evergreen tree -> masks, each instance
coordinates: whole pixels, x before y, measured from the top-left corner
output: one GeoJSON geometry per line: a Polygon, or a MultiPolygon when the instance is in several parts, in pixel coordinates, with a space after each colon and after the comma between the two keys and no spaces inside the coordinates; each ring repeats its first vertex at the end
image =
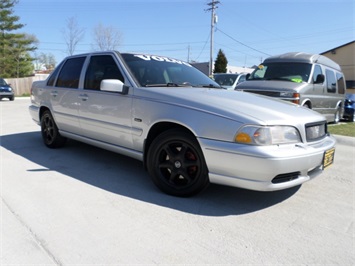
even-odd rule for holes
{"type": "Polygon", "coordinates": [[[227,67],[228,61],[225,55],[221,49],[220,48],[217,57],[215,61],[214,68],[214,73],[226,73],[227,71],[227,67]]]}
{"type": "Polygon", "coordinates": [[[18,22],[20,18],[14,14],[13,8],[18,2],[18,0],[0,0],[0,76],[4,78],[17,77],[21,77],[31,75],[33,71],[33,66],[32,62],[34,59],[30,56],[30,52],[36,50],[35,43],[37,42],[36,38],[32,35],[16,32],[25,25],[18,22]]]}

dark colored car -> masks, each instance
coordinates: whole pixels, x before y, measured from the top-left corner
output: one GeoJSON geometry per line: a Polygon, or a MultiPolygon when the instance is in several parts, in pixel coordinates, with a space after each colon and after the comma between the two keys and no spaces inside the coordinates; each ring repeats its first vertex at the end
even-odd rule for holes
{"type": "Polygon", "coordinates": [[[0,78],[0,100],[4,99],[2,98],[7,98],[11,101],[13,101],[15,96],[14,95],[14,91],[9,84],[7,84],[5,80],[2,78],[0,78]]]}
{"type": "Polygon", "coordinates": [[[346,94],[346,97],[344,107],[344,113],[343,117],[349,121],[354,122],[355,122],[355,114],[354,116],[355,108],[355,94],[346,94]]]}

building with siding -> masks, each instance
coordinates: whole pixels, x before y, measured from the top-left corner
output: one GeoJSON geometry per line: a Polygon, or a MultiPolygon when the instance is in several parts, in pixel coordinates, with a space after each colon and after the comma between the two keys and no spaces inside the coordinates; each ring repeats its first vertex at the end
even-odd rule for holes
{"type": "Polygon", "coordinates": [[[348,93],[355,93],[355,41],[353,41],[337,47],[336,47],[322,53],[320,54],[327,57],[331,59],[340,65],[344,74],[346,80],[347,90],[348,93]]]}

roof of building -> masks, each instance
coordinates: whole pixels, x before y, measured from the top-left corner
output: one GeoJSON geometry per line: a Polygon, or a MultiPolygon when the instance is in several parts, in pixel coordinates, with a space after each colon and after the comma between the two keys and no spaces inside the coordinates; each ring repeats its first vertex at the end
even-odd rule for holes
{"type": "Polygon", "coordinates": [[[355,43],[355,41],[350,41],[352,42],[349,42],[345,44],[339,46],[331,49],[324,52],[320,53],[322,55],[330,52],[337,49],[341,48],[345,46],[347,46],[351,44],[355,43]]]}

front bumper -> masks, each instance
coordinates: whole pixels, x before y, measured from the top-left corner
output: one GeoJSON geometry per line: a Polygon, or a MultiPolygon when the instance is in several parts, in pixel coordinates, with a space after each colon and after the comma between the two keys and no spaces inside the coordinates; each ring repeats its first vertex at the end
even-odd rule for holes
{"type": "Polygon", "coordinates": [[[328,136],[320,141],[310,144],[263,146],[244,145],[198,138],[204,154],[209,171],[210,182],[225,185],[260,191],[269,191],[285,189],[299,185],[319,175],[323,170],[323,160],[325,151],[329,150],[335,147],[336,140],[332,136],[328,136]]]}
{"type": "Polygon", "coordinates": [[[15,98],[14,97],[14,93],[12,92],[0,92],[0,99],[6,98],[11,99],[15,98]]]}
{"type": "Polygon", "coordinates": [[[350,116],[354,115],[355,111],[354,107],[350,106],[345,106],[344,109],[344,116],[350,116]]]}

